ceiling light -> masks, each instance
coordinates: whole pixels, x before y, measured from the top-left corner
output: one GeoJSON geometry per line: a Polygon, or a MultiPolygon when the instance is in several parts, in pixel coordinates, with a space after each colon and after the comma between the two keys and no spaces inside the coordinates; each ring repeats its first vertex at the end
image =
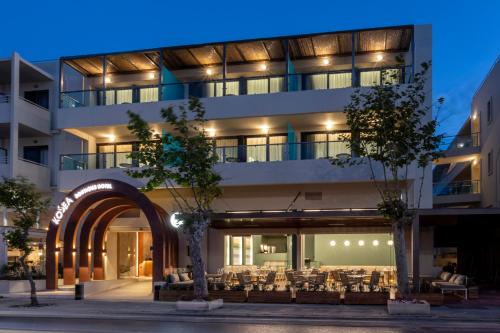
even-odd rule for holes
{"type": "Polygon", "coordinates": [[[477,159],[474,159],[472,163],[473,166],[476,166],[478,162],[477,159]]]}
{"type": "Polygon", "coordinates": [[[111,78],[108,76],[106,76],[105,79],[105,83],[107,84],[111,83],[111,78]]]}
{"type": "Polygon", "coordinates": [[[215,137],[215,132],[217,131],[213,128],[207,128],[206,131],[208,136],[211,137],[215,137]]]}
{"type": "Polygon", "coordinates": [[[322,64],[325,66],[330,65],[330,59],[326,57],[322,59],[322,64]]]}
{"type": "Polygon", "coordinates": [[[365,244],[364,240],[359,240],[358,243],[359,246],[364,246],[365,244]]]}
{"type": "Polygon", "coordinates": [[[336,245],[336,241],[335,240],[331,240],[333,241],[329,241],[331,242],[329,243],[331,247],[337,246],[336,245]]]}
{"type": "Polygon", "coordinates": [[[475,111],[472,116],[472,119],[475,120],[477,119],[477,114],[475,111]]]}
{"type": "Polygon", "coordinates": [[[213,74],[213,70],[211,68],[207,68],[206,70],[206,74],[208,75],[212,75],[213,74]]]}
{"type": "Polygon", "coordinates": [[[344,246],[348,247],[349,245],[350,247],[350,241],[349,240],[345,240],[344,242],[344,246]]]}
{"type": "Polygon", "coordinates": [[[463,148],[464,147],[464,143],[462,142],[461,142],[457,144],[458,149],[459,148],[463,148]]]}
{"type": "Polygon", "coordinates": [[[333,129],[333,127],[334,123],[331,121],[327,121],[325,125],[326,129],[329,131],[333,129]]]}
{"type": "Polygon", "coordinates": [[[268,134],[270,129],[269,126],[265,125],[261,126],[261,129],[264,134],[268,134]]]}
{"type": "Polygon", "coordinates": [[[387,245],[392,246],[393,244],[393,240],[388,240],[387,243],[387,245]]]}
{"type": "Polygon", "coordinates": [[[267,64],[265,63],[261,63],[259,67],[261,71],[266,71],[268,68],[267,64]]]}
{"type": "Polygon", "coordinates": [[[154,72],[150,72],[148,75],[149,79],[155,79],[156,75],[154,72]]]}
{"type": "Polygon", "coordinates": [[[105,135],[106,138],[108,138],[109,142],[115,142],[116,138],[116,136],[112,134],[105,135]]]}
{"type": "Polygon", "coordinates": [[[379,241],[377,240],[373,240],[372,245],[375,246],[379,246],[379,241]]]}
{"type": "Polygon", "coordinates": [[[383,54],[377,54],[375,59],[377,60],[375,61],[382,61],[384,58],[383,54]]]}

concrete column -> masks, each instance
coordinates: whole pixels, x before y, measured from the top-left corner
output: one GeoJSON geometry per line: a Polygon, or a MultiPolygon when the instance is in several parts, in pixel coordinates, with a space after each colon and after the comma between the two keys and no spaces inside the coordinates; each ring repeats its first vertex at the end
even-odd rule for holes
{"type": "Polygon", "coordinates": [[[8,156],[9,168],[9,177],[15,177],[17,174],[18,166],[19,142],[19,126],[17,113],[19,101],[19,79],[20,57],[17,53],[13,52],[11,59],[11,79],[10,102],[10,123],[9,146],[8,156]]]}
{"type": "Polygon", "coordinates": [[[412,224],[411,233],[411,243],[412,263],[413,285],[413,292],[420,292],[420,229],[419,216],[417,215],[414,219],[412,224]]]}
{"type": "Polygon", "coordinates": [[[292,257],[294,261],[294,263],[293,268],[297,270],[302,270],[304,267],[304,255],[305,235],[301,234],[294,234],[292,237],[292,257]]]}

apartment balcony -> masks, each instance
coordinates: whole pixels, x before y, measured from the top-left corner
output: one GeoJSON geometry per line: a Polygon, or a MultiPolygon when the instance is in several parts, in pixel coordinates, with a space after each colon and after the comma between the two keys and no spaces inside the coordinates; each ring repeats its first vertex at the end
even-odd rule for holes
{"type": "MultiPolygon", "coordinates": [[[[317,183],[340,183],[363,182],[371,181],[371,173],[368,165],[364,163],[353,166],[341,167],[332,165],[332,160],[348,158],[352,155],[344,142],[311,142],[257,145],[247,145],[224,147],[217,147],[216,151],[219,161],[215,168],[223,177],[222,186],[251,185],[267,185],[317,183]]],[[[61,155],[60,160],[59,185],[61,190],[69,190],[79,185],[83,182],[103,178],[108,178],[126,181],[138,186],[143,185],[140,181],[132,180],[125,174],[125,170],[132,168],[140,168],[139,164],[131,158],[129,152],[115,153],[79,154],[61,155]]],[[[375,165],[376,176],[382,179],[383,175],[379,167],[375,165]]],[[[415,177],[410,170],[410,178],[415,177]]]]}
{"type": "Polygon", "coordinates": [[[194,81],[167,84],[119,87],[96,90],[68,91],[61,93],[61,108],[58,113],[58,123],[60,128],[75,128],[112,125],[125,125],[130,121],[126,112],[130,110],[142,114],[146,121],[153,123],[162,122],[158,110],[167,106],[183,104],[190,95],[200,98],[206,110],[206,119],[223,119],[241,117],[252,117],[288,114],[301,114],[342,111],[349,102],[354,87],[367,87],[384,84],[401,84],[411,82],[411,68],[407,66],[399,67],[392,67],[361,69],[355,71],[354,79],[351,70],[318,72],[288,75],[275,75],[216,80],[194,81]]]}
{"type": "MultiPolygon", "coordinates": [[[[15,176],[21,176],[27,178],[28,181],[34,184],[39,190],[46,191],[50,190],[50,170],[48,166],[43,164],[38,163],[19,157],[16,166],[15,176]]],[[[8,152],[6,149],[0,148],[0,177],[10,177],[9,167],[8,152]]]]}
{"type": "MultiPolygon", "coordinates": [[[[16,112],[19,123],[46,135],[50,135],[50,114],[49,110],[42,106],[22,97],[18,97],[16,112]]],[[[0,123],[10,123],[10,106],[12,102],[11,96],[7,95],[0,95],[0,123]]]]}
{"type": "Polygon", "coordinates": [[[440,147],[444,154],[444,158],[450,158],[467,155],[480,154],[480,132],[464,135],[452,136],[444,137],[440,147]]]}
{"type": "Polygon", "coordinates": [[[9,103],[10,97],[9,95],[1,94],[0,92],[0,123],[8,123],[10,120],[10,105],[9,103]]]}
{"type": "Polygon", "coordinates": [[[443,187],[438,186],[438,184],[434,184],[434,197],[433,201],[434,205],[441,206],[452,205],[469,204],[473,204],[481,202],[480,180],[462,180],[451,182],[443,187]]]}

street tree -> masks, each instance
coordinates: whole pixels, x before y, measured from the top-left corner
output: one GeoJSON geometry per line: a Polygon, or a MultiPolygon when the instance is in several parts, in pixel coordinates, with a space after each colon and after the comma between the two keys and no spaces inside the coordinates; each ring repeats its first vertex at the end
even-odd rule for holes
{"type": "Polygon", "coordinates": [[[21,254],[19,260],[25,276],[28,280],[30,285],[30,306],[36,306],[40,305],[37,298],[36,287],[32,272],[26,261],[27,257],[35,250],[31,247],[30,231],[36,224],[40,214],[46,210],[49,204],[49,199],[44,199],[41,193],[37,191],[35,185],[27,181],[25,178],[19,177],[10,179],[4,178],[0,185],[0,206],[13,211],[14,215],[13,220],[13,228],[3,233],[9,247],[19,250],[21,254]]]}
{"type": "Polygon", "coordinates": [[[198,98],[190,98],[187,105],[181,105],[176,108],[170,107],[161,110],[160,114],[169,129],[167,133],[155,133],[148,123],[142,119],[140,115],[129,111],[129,123],[128,128],[139,141],[139,149],[130,155],[142,167],[135,169],[130,169],[126,172],[132,177],[147,180],[142,191],[150,191],[157,188],[165,188],[174,201],[179,213],[177,217],[182,223],[180,227],[186,236],[188,242],[194,283],[194,295],[196,299],[204,299],[208,297],[208,291],[205,276],[205,267],[202,252],[202,242],[210,221],[212,203],[222,193],[219,184],[221,177],[213,169],[218,159],[214,151],[213,141],[207,134],[205,128],[205,110],[198,98]]]}
{"type": "MultiPolygon", "coordinates": [[[[443,135],[436,135],[437,120],[432,117],[432,107],[426,104],[430,87],[426,84],[430,69],[430,62],[421,63],[421,70],[415,74],[411,83],[399,84],[399,71],[389,71],[384,73],[385,82],[379,85],[367,88],[359,88],[351,96],[350,102],[344,109],[347,124],[350,128],[351,134],[340,137],[351,150],[351,157],[346,159],[333,159],[332,164],[341,166],[365,164],[369,166],[371,180],[381,198],[377,206],[378,210],[386,219],[390,220],[393,232],[398,290],[404,298],[409,297],[408,269],[404,231],[413,221],[421,202],[425,175],[433,160],[440,156],[439,147],[443,135]],[[411,175],[412,170],[416,170],[417,175],[411,175]]],[[[442,105],[444,99],[438,99],[437,108],[442,105]]]]}

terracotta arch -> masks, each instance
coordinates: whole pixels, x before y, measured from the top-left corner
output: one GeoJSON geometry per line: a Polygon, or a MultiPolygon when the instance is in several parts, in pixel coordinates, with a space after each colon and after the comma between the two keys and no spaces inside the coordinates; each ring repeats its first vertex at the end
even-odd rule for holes
{"type": "Polygon", "coordinates": [[[89,261],[92,248],[91,246],[90,237],[92,230],[101,219],[105,219],[114,218],[125,211],[134,207],[133,203],[127,200],[115,198],[107,200],[96,206],[83,222],[83,224],[80,230],[79,245],[79,263],[78,267],[79,271],[79,281],[84,282],[89,281],[91,277],[91,272],[89,266],[89,261]]]}
{"type": "Polygon", "coordinates": [[[47,289],[55,289],[57,285],[57,257],[56,248],[62,227],[65,226],[65,235],[63,263],[64,268],[63,272],[66,282],[74,282],[74,268],[73,250],[74,234],[80,221],[86,217],[90,208],[109,199],[120,199],[134,203],[134,208],[141,208],[147,219],[152,233],[153,243],[153,282],[163,280],[165,245],[166,239],[172,239],[173,232],[165,224],[153,203],[141,192],[133,186],[121,181],[106,179],[101,179],[83,184],[69,193],[63,201],[67,198],[73,200],[62,215],[59,211],[60,222],[51,221],[47,235],[47,257],[46,261],[47,283],[47,289]],[[66,230],[68,235],[66,239],[66,230]]]}

